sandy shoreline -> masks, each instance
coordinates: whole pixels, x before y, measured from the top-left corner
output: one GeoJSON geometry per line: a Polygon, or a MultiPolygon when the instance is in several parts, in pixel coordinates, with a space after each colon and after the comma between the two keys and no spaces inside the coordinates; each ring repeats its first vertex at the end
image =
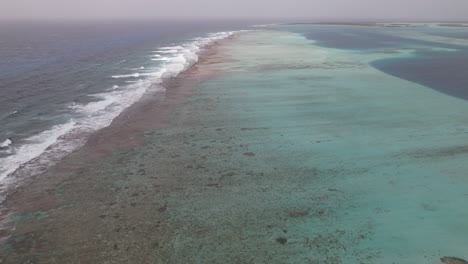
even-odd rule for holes
{"type": "MultiPolygon", "coordinates": [[[[20,184],[9,190],[6,198],[1,205],[0,222],[5,229],[0,229],[0,242],[4,244],[10,236],[21,236],[34,230],[40,229],[40,225],[34,222],[27,224],[21,219],[24,215],[28,220],[41,219],[42,212],[54,210],[61,202],[49,192],[65,181],[84,182],[92,179],[87,177],[83,177],[83,173],[90,165],[98,163],[116,151],[127,150],[140,145],[144,142],[144,135],[149,131],[153,131],[168,126],[171,121],[171,113],[186,102],[186,98],[193,93],[193,88],[198,84],[216,75],[216,70],[209,65],[218,63],[224,60],[223,47],[225,43],[233,40],[237,36],[232,36],[212,44],[200,53],[198,62],[190,68],[177,76],[163,81],[162,85],[167,91],[146,94],[141,100],[125,110],[117,117],[113,121],[111,125],[92,134],[86,144],[68,155],[62,160],[43,174],[20,180],[20,184]]],[[[49,223],[53,226],[53,220],[49,223]]]]}

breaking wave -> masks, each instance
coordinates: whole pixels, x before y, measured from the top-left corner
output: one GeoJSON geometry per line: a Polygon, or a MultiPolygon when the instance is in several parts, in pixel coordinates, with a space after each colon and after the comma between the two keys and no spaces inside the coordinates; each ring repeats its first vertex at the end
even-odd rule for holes
{"type": "MultiPolygon", "coordinates": [[[[117,79],[130,79],[125,86],[114,85],[108,92],[91,95],[95,100],[89,103],[83,104],[73,103],[68,106],[69,110],[73,112],[73,118],[64,123],[50,128],[29,138],[16,142],[6,139],[0,144],[0,151],[8,151],[9,155],[0,158],[0,186],[6,184],[24,176],[42,173],[72,151],[85,144],[90,134],[110,125],[113,119],[118,116],[121,112],[139,100],[151,86],[161,90],[165,89],[159,85],[164,78],[173,77],[184,71],[198,61],[199,52],[208,45],[232,35],[236,32],[222,32],[210,34],[206,37],[194,39],[182,45],[157,48],[150,56],[150,60],[158,60],[162,64],[152,72],[138,72],[117,74],[110,77],[117,79]]],[[[143,70],[146,68],[142,67],[131,70],[143,70]]]]}

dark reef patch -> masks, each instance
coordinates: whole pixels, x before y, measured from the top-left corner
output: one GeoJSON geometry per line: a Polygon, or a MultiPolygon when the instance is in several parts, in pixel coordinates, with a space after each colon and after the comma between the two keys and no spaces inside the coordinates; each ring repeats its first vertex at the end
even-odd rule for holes
{"type": "Polygon", "coordinates": [[[307,216],[310,212],[310,210],[293,210],[289,212],[289,216],[292,218],[301,218],[307,216]]]}
{"type": "Polygon", "coordinates": [[[442,263],[447,264],[468,264],[468,262],[463,259],[458,258],[454,257],[442,257],[441,259],[442,263]]]}
{"type": "Polygon", "coordinates": [[[468,154],[468,146],[453,146],[449,147],[445,147],[433,149],[423,149],[416,151],[408,153],[409,156],[416,158],[436,158],[449,157],[459,155],[464,155],[468,154]]]}
{"type": "Polygon", "coordinates": [[[285,245],[288,241],[288,239],[284,237],[280,237],[276,239],[277,242],[283,245],[285,245]]]}

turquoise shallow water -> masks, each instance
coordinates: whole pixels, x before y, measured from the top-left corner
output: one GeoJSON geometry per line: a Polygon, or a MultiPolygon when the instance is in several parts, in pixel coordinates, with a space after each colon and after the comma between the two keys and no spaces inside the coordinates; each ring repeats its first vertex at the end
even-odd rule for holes
{"type": "Polygon", "coordinates": [[[420,85],[385,74],[371,67],[368,63],[379,58],[412,55],[405,51],[395,55],[378,52],[365,53],[320,47],[298,34],[279,32],[266,32],[247,35],[232,47],[232,57],[239,61],[225,66],[226,74],[205,83],[203,89],[222,89],[226,99],[220,103],[230,121],[256,128],[245,134],[246,139],[253,138],[248,150],[255,153],[259,171],[275,171],[272,181],[265,179],[253,182],[270,189],[270,196],[259,198],[255,191],[243,190],[242,197],[253,207],[274,210],[280,208],[294,212],[282,224],[287,229],[288,263],[388,263],[439,263],[439,258],[445,256],[467,257],[468,212],[465,207],[468,200],[466,171],[468,152],[467,101],[449,96],[420,85]]]}
{"type": "MultiPolygon", "coordinates": [[[[39,211],[25,212],[15,218],[16,231],[0,249],[7,263],[25,263],[28,259],[41,263],[243,263],[412,264],[416,263],[439,264],[444,256],[468,259],[468,182],[466,177],[468,152],[468,101],[385,73],[371,66],[373,61],[391,58],[407,59],[415,55],[411,49],[338,49],[325,47],[299,33],[284,31],[256,31],[242,34],[222,45],[220,53],[199,66],[202,72],[216,71],[217,75],[199,84],[168,117],[167,126],[146,131],[143,145],[129,149],[122,149],[77,171],[60,169],[62,180],[55,184],[39,182],[18,193],[42,206],[39,211]]],[[[56,178],[58,173],[51,170],[43,178],[56,178]]],[[[188,78],[198,79],[196,69],[188,78]]]]}
{"type": "Polygon", "coordinates": [[[453,96],[468,99],[468,77],[466,73],[468,69],[468,27],[445,27],[434,25],[423,25],[419,24],[407,27],[359,26],[308,25],[302,26],[279,26],[280,29],[299,33],[312,40],[318,46],[358,52],[372,52],[397,53],[403,50],[410,52],[411,56],[384,56],[380,58],[376,56],[370,64],[374,67],[388,74],[423,85],[453,96]]]}

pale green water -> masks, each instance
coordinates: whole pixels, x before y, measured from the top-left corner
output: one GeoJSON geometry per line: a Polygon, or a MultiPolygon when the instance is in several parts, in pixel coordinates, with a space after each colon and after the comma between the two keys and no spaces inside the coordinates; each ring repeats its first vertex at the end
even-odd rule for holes
{"type": "MultiPolygon", "coordinates": [[[[255,129],[243,131],[241,142],[248,142],[248,151],[255,153],[254,162],[228,161],[236,167],[262,172],[265,176],[234,179],[225,188],[221,200],[215,199],[223,206],[233,207],[234,216],[227,217],[228,221],[249,220],[239,232],[253,240],[261,255],[277,253],[288,263],[438,263],[441,256],[468,258],[468,211],[466,207],[468,200],[467,164],[468,150],[467,102],[382,73],[368,66],[368,62],[379,57],[395,55],[369,53],[367,55],[318,47],[299,35],[281,32],[259,32],[245,35],[231,47],[231,55],[239,62],[225,64],[222,68],[226,73],[203,84],[201,90],[220,95],[221,112],[228,126],[241,126],[255,129]],[[270,235],[272,240],[277,236],[287,237],[288,241],[282,249],[271,249],[261,244],[265,238],[259,226],[263,222],[274,226],[270,235]],[[288,215],[288,212],[298,210],[300,216],[288,215]],[[249,214],[256,214],[254,221],[249,214]]],[[[225,209],[211,209],[210,220],[225,209]]],[[[203,199],[195,199],[195,204],[211,204],[203,199]]],[[[227,247],[237,244],[224,238],[227,247]]],[[[261,264],[266,256],[251,258],[262,259],[261,264]]]]}
{"type": "Polygon", "coordinates": [[[275,31],[259,31],[240,35],[222,48],[229,60],[200,67],[214,67],[220,75],[200,84],[170,116],[164,128],[147,131],[144,144],[133,149],[116,151],[112,156],[97,161],[45,191],[58,202],[51,207],[14,218],[23,233],[14,234],[0,251],[10,263],[103,263],[214,264],[236,263],[321,264],[440,264],[443,256],[468,259],[468,184],[467,180],[468,162],[468,102],[383,73],[369,66],[370,61],[391,56],[414,56],[409,50],[388,53],[380,51],[360,52],[319,47],[299,34],[275,31]]]}

